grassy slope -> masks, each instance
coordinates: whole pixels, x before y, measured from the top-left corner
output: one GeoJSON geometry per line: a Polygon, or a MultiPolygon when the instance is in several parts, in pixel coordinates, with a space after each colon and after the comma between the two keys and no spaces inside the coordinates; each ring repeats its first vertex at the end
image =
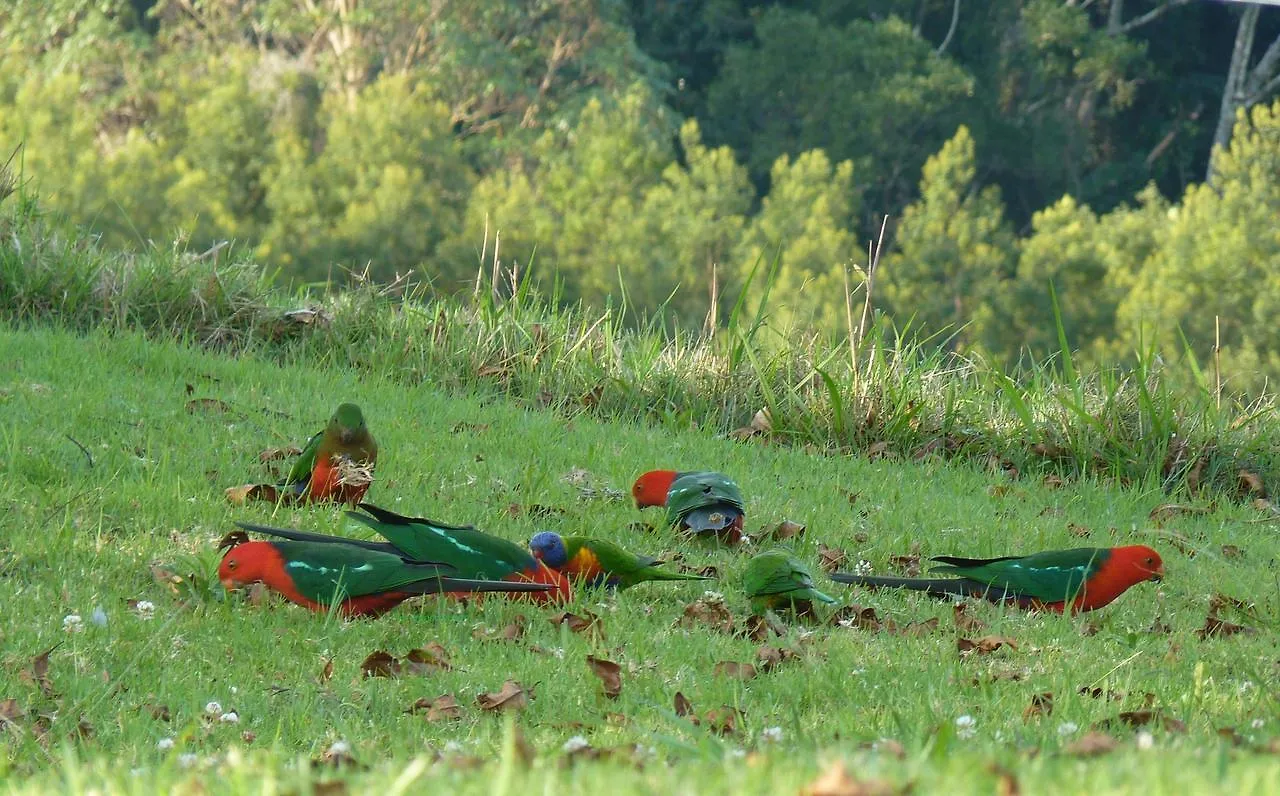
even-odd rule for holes
{"type": "MultiPolygon", "coordinates": [[[[38,744],[26,719],[2,733],[4,789],[95,786],[148,792],[195,780],[212,790],[303,789],[316,777],[361,788],[388,788],[412,760],[454,741],[491,761],[475,771],[435,763],[410,770],[451,792],[498,790],[730,792],[793,791],[838,756],[860,772],[932,791],[990,793],[992,761],[1013,770],[1031,793],[1054,784],[1096,792],[1198,787],[1243,793],[1280,791],[1276,758],[1231,747],[1216,731],[1231,726],[1262,744],[1280,733],[1275,694],[1277,609],[1277,532],[1249,508],[1230,505],[1171,524],[1202,551],[1189,559],[1149,527],[1148,511],[1165,499],[1156,489],[1110,490],[1085,482],[1054,491],[1032,481],[988,493],[999,477],[956,464],[818,457],[794,450],[524,409],[391,385],[369,375],[229,359],[138,338],[0,331],[0,444],[0,491],[6,532],[0,544],[0,596],[9,617],[0,629],[0,699],[13,696],[32,713],[56,706],[17,675],[33,655],[60,642],[49,667],[61,707],[50,738],[63,739],[81,714],[97,731],[91,742],[38,744]],[[1145,584],[1096,616],[1076,619],[976,609],[991,631],[1017,639],[1018,651],[960,661],[948,607],[908,595],[852,593],[833,583],[828,590],[905,622],[941,617],[939,631],[915,638],[823,626],[804,645],[803,658],[745,684],[711,674],[717,660],[752,661],[756,644],[703,629],[672,629],[682,606],[702,593],[699,584],[640,587],[615,598],[583,597],[575,608],[603,614],[607,639],[597,644],[549,624],[546,611],[496,603],[466,609],[431,601],[374,622],[341,623],[289,606],[254,607],[201,588],[199,606],[185,609],[150,577],[148,562],[164,561],[208,579],[218,558],[212,547],[236,517],[268,519],[271,507],[231,508],[221,488],[262,475],[258,450],[304,438],[342,398],[362,404],[384,451],[371,499],[395,509],[478,525],[520,541],[541,527],[610,536],[643,551],[683,550],[691,563],[717,563],[735,616],[744,608],[734,580],[745,557],[625,528],[639,516],[626,502],[580,501],[561,475],[584,467],[603,484],[624,490],[639,469],[653,465],[716,466],[737,474],[750,499],[749,530],[789,518],[809,525],[799,550],[813,562],[818,541],[840,546],[886,572],[889,558],[919,543],[922,554],[992,554],[1077,545],[1068,521],[1094,529],[1089,543],[1151,541],[1166,557],[1169,577],[1161,588],[1145,584]],[[1139,752],[1130,730],[1119,729],[1120,750],[1087,763],[1059,751],[1092,723],[1139,706],[1144,691],[1190,727],[1186,735],[1155,729],[1155,749],[1139,752]],[[474,694],[498,688],[507,676],[540,686],[519,723],[540,756],[531,768],[500,763],[504,722],[475,708],[474,694]],[[453,671],[399,680],[360,679],[359,662],[377,647],[399,654],[434,640],[459,664],[453,671]],[[1257,601],[1259,635],[1202,641],[1195,636],[1215,590],[1257,601]],[[654,749],[640,771],[615,763],[560,766],[561,744],[578,734],[600,747],[638,741],[654,749]],[[700,710],[736,703],[747,713],[743,734],[724,740],[673,716],[670,704],[678,689],[700,710]],[[563,656],[472,638],[476,625],[501,629],[518,612],[531,618],[526,640],[563,656]],[[464,707],[461,721],[435,724],[403,712],[416,698],[452,693],[464,707]],[[592,652],[624,664],[624,690],[617,701],[604,701],[583,657],[592,652]],[[367,770],[311,769],[307,761],[343,738],[367,770]],[[186,412],[188,383],[197,397],[221,398],[235,410],[228,415],[186,412]],[[238,712],[241,723],[203,727],[199,716],[210,699],[238,712]],[[548,520],[509,517],[509,504],[563,506],[567,514],[548,520]],[[1053,715],[1023,722],[1032,694],[1053,692],[1053,715]],[[906,759],[859,747],[880,737],[904,744],[906,759]],[[147,622],[126,608],[129,597],[154,601],[157,615],[147,622]],[[1086,684],[1127,692],[1118,702],[1079,695],[1086,684]],[[975,716],[976,736],[954,738],[954,719],[975,716]],[[84,633],[64,633],[63,616],[83,615],[84,633]],[[144,705],[167,704],[173,720],[155,721],[144,705]],[[1224,542],[1244,549],[1242,560],[1218,555],[1224,542]],[[335,662],[331,681],[317,683],[326,655],[335,662]],[[1173,633],[1147,633],[1158,613],[1173,633]],[[88,621],[97,605],[107,612],[106,628],[88,621]],[[783,740],[770,744],[760,731],[780,726],[783,740]],[[93,452],[92,468],[66,433],[93,452]],[[1102,625],[1094,636],[1080,635],[1087,621],[1102,625]],[[156,749],[167,737],[177,738],[174,751],[156,749]],[[841,488],[861,495],[852,507],[841,488]]],[[[340,511],[281,509],[275,522],[337,532],[340,511]]]]}

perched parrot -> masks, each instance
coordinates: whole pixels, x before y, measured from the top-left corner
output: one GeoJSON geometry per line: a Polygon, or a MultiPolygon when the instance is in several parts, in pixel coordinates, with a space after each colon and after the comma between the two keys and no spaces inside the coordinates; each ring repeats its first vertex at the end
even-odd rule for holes
{"type": "Polygon", "coordinates": [[[744,520],[745,501],[738,485],[729,477],[721,473],[706,471],[678,472],[670,470],[654,470],[641,475],[632,486],[632,493],[638,508],[666,506],[666,523],[696,535],[712,534],[733,545],[741,540],[744,520]]]}
{"type": "Polygon", "coordinates": [[[453,567],[437,563],[409,561],[397,555],[353,546],[294,541],[274,542],[243,542],[229,549],[219,565],[218,576],[224,587],[232,590],[258,581],[293,602],[318,611],[325,611],[333,601],[339,600],[343,616],[378,616],[413,596],[442,592],[500,591],[511,592],[537,592],[552,589],[548,584],[465,579],[452,577],[453,567]]]}
{"type": "Polygon", "coordinates": [[[624,589],[645,581],[682,581],[711,579],[705,576],[669,572],[656,568],[664,562],[650,556],[634,554],[609,541],[576,536],[562,537],[554,532],[540,532],[532,537],[529,545],[534,557],[546,565],[588,585],[624,589]]]}
{"type": "Polygon", "coordinates": [[[402,556],[411,561],[443,562],[453,567],[459,577],[549,584],[552,590],[530,593],[528,597],[537,602],[567,602],[572,596],[569,578],[537,561],[527,550],[515,543],[468,526],[451,526],[424,518],[409,518],[363,502],[359,508],[368,513],[347,512],[348,516],[371,528],[388,541],[379,542],[284,529],[241,522],[235,523],[242,528],[291,540],[344,545],[402,556]]]}
{"type": "Polygon", "coordinates": [[[942,556],[930,559],[942,563],[930,571],[956,574],[955,578],[905,578],[865,576],[848,573],[832,573],[831,578],[838,582],[869,587],[909,588],[939,597],[956,595],[982,597],[994,602],[1010,602],[1025,608],[1040,608],[1061,613],[1069,602],[1072,613],[1095,610],[1110,603],[1131,587],[1143,581],[1160,581],[1164,575],[1161,556],[1150,547],[1138,545],[1112,548],[1082,548],[1037,553],[1029,556],[976,559],[942,556]]]}
{"type": "Polygon", "coordinates": [[[377,459],[378,447],[365,422],[362,412],[354,403],[343,403],[338,407],[325,429],[312,436],[290,470],[282,487],[300,499],[315,502],[325,501],[358,504],[367,491],[372,480],[372,471],[377,459]]]}
{"type": "Polygon", "coordinates": [[[793,607],[803,610],[810,609],[814,600],[829,604],[836,604],[835,599],[815,589],[812,574],[804,564],[784,550],[774,549],[757,554],[749,560],[742,576],[744,588],[750,600],[752,612],[758,615],[773,609],[793,607]]]}

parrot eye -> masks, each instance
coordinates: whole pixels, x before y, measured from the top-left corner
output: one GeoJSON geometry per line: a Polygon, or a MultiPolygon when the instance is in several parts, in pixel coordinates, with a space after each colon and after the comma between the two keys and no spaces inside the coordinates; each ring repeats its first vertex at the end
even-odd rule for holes
{"type": "Polygon", "coordinates": [[[228,570],[234,570],[237,566],[237,561],[232,560],[227,563],[228,570]]]}
{"type": "Polygon", "coordinates": [[[1153,564],[1153,560],[1150,556],[1145,559],[1145,563],[1149,565],[1153,564]]]}

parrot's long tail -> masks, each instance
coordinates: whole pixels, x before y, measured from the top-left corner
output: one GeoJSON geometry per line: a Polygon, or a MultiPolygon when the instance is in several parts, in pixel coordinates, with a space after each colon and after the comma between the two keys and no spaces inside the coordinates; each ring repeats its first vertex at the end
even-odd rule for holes
{"type": "Polygon", "coordinates": [[[922,592],[932,596],[944,599],[957,596],[982,598],[995,602],[1030,602],[1030,599],[1012,590],[965,578],[908,578],[858,575],[853,573],[836,572],[830,575],[832,580],[841,583],[869,588],[904,588],[922,592]]]}

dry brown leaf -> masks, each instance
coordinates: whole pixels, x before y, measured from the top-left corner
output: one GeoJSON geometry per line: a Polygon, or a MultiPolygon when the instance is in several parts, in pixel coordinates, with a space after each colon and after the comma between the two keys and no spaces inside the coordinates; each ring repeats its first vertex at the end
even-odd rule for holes
{"type": "Polygon", "coordinates": [[[866,451],[867,458],[870,460],[885,458],[896,458],[894,452],[890,450],[888,442],[882,440],[871,444],[866,451]]]}
{"type": "Polygon", "coordinates": [[[1023,716],[1024,722],[1034,718],[1050,715],[1053,709],[1053,694],[1050,692],[1044,692],[1033,695],[1028,706],[1024,711],[1023,716]]]}
{"type": "Polygon", "coordinates": [[[679,717],[692,717],[695,724],[699,721],[690,702],[682,692],[677,691],[674,697],[674,712],[679,717]]]}
{"type": "Polygon", "coordinates": [[[763,616],[755,615],[749,615],[744,618],[743,627],[735,634],[744,638],[754,641],[763,641],[769,638],[771,633],[778,636],[786,635],[787,629],[780,619],[771,614],[763,616]]]}
{"type": "Polygon", "coordinates": [[[1088,538],[1091,534],[1091,530],[1086,527],[1070,521],[1067,525],[1067,530],[1070,535],[1080,538],[1088,538]]]}
{"type": "Polygon", "coordinates": [[[1243,558],[1244,552],[1241,548],[1235,545],[1227,544],[1224,544],[1221,549],[1222,556],[1226,559],[1233,560],[1243,558]]]}
{"type": "Polygon", "coordinates": [[[715,664],[714,670],[714,675],[718,677],[724,677],[746,681],[754,678],[757,673],[755,665],[731,661],[722,661],[715,664]]]}
{"type": "Polygon", "coordinates": [[[956,628],[960,631],[966,633],[975,633],[980,632],[986,628],[986,623],[980,619],[968,613],[968,603],[956,603],[953,608],[953,615],[956,628]]]}
{"type": "Polygon", "coordinates": [[[848,559],[847,553],[841,549],[830,547],[819,542],[818,551],[820,566],[823,571],[830,573],[838,570],[847,563],[848,559]]]}
{"type": "Polygon", "coordinates": [[[376,650],[368,655],[361,664],[362,678],[379,677],[395,678],[399,676],[401,669],[400,662],[391,654],[382,650],[376,650]]]}
{"type": "Polygon", "coordinates": [[[920,573],[920,556],[917,554],[908,554],[904,555],[894,555],[889,558],[889,564],[892,569],[906,577],[917,577],[920,573]]]}
{"type": "Polygon", "coordinates": [[[688,627],[704,625],[725,633],[732,633],[734,628],[733,618],[723,600],[703,597],[685,606],[681,617],[677,621],[678,625],[688,627]]]}
{"type": "Polygon", "coordinates": [[[1251,635],[1257,633],[1255,629],[1232,623],[1223,620],[1211,613],[1207,616],[1204,626],[1195,633],[1200,639],[1217,638],[1240,634],[1251,635]]]}
{"type": "Polygon", "coordinates": [[[783,520],[769,532],[768,536],[777,541],[783,541],[795,537],[802,536],[806,529],[805,525],[788,520],[783,520]]]}
{"type": "Polygon", "coordinates": [[[29,668],[23,669],[19,674],[19,680],[36,685],[44,696],[49,697],[57,696],[48,673],[49,667],[49,656],[61,644],[59,643],[44,652],[32,657],[29,668]]]}
{"type": "Polygon", "coordinates": [[[1246,469],[1241,469],[1238,473],[1238,481],[1241,493],[1248,495],[1255,495],[1262,498],[1266,498],[1268,496],[1265,484],[1260,474],[1246,469]]]}
{"type": "Polygon", "coordinates": [[[239,545],[250,541],[248,534],[242,530],[236,530],[228,533],[220,540],[216,548],[221,552],[224,548],[229,550],[239,545]]]}
{"type": "Polygon", "coordinates": [[[441,671],[450,671],[453,667],[449,661],[447,651],[437,642],[431,642],[423,648],[410,650],[403,659],[402,664],[407,671],[414,674],[426,675],[441,671]]]}
{"type": "Polygon", "coordinates": [[[842,487],[837,487],[837,490],[846,498],[850,505],[855,505],[860,497],[860,492],[852,491],[842,487]]]}
{"type": "Polygon", "coordinates": [[[572,632],[587,635],[600,639],[604,638],[603,624],[599,616],[589,611],[584,611],[582,616],[568,612],[563,612],[552,617],[548,620],[554,625],[566,625],[572,632]]]}
{"type": "Polygon", "coordinates": [[[180,587],[185,583],[185,579],[166,567],[158,565],[153,565],[149,568],[155,582],[168,588],[172,595],[177,596],[181,596],[180,587]]]}
{"type": "Polygon", "coordinates": [[[1215,592],[1211,597],[1209,605],[1209,613],[1215,615],[1223,610],[1228,608],[1244,612],[1252,616],[1254,607],[1252,604],[1240,599],[1229,596],[1219,592],[1215,592]]]}
{"type": "Polygon", "coordinates": [[[886,620],[883,624],[883,629],[892,635],[907,637],[920,637],[931,634],[936,631],[940,623],[937,617],[932,618],[918,622],[912,622],[905,625],[899,625],[891,620],[886,620]]]}
{"type": "Polygon", "coordinates": [[[1014,773],[1002,767],[993,764],[991,770],[997,777],[997,785],[996,790],[997,796],[1020,796],[1021,792],[1019,781],[1014,773]]]}
{"type": "Polygon", "coordinates": [[[1094,757],[1109,753],[1117,748],[1118,744],[1113,736],[1097,731],[1091,731],[1064,748],[1064,753],[1080,757],[1094,757]]]}
{"type": "Polygon", "coordinates": [[[266,463],[290,458],[301,454],[302,450],[296,446],[290,445],[285,447],[269,448],[262,451],[258,454],[259,463],[266,463]]]}
{"type": "Polygon", "coordinates": [[[703,722],[710,730],[722,736],[735,735],[738,731],[738,725],[745,715],[742,711],[732,706],[723,705],[719,708],[714,708],[708,711],[703,718],[703,722]]]}
{"type": "Polygon", "coordinates": [[[741,441],[760,435],[769,434],[772,430],[772,420],[771,413],[767,407],[757,411],[753,417],[749,425],[737,429],[729,433],[729,438],[741,441]]]}
{"type": "Polygon", "coordinates": [[[522,710],[528,705],[528,701],[532,694],[532,689],[527,689],[516,680],[506,680],[498,692],[477,694],[477,703],[482,710],[490,711],[511,710],[522,710]]]}
{"type": "Polygon", "coordinates": [[[244,505],[248,502],[256,500],[275,503],[281,499],[281,494],[275,486],[270,484],[248,484],[229,488],[224,491],[227,500],[234,505],[244,505]]]}
{"type": "Polygon", "coordinates": [[[1005,483],[994,484],[987,487],[986,491],[988,495],[994,498],[1000,498],[1005,496],[1012,492],[1013,487],[1009,484],[1005,483]]]}
{"type": "Polygon", "coordinates": [[[597,677],[601,680],[605,696],[611,699],[615,699],[619,696],[622,689],[621,672],[620,666],[615,662],[589,655],[586,658],[588,666],[597,677]]]}
{"type": "Polygon", "coordinates": [[[756,657],[764,671],[771,671],[784,662],[791,660],[796,660],[800,657],[793,649],[764,645],[757,649],[756,657]]]}
{"type": "Polygon", "coordinates": [[[1058,489],[1063,487],[1066,482],[1062,477],[1051,473],[1044,476],[1043,481],[1043,485],[1048,489],[1058,489]]]}
{"type": "Polygon", "coordinates": [[[957,647],[962,656],[974,654],[988,654],[997,650],[1006,645],[1015,651],[1018,645],[1012,638],[996,635],[987,635],[974,640],[961,637],[957,641],[957,647]]]}
{"type": "Polygon", "coordinates": [[[443,694],[434,698],[422,697],[415,701],[405,713],[413,714],[425,711],[427,720],[433,723],[443,721],[461,719],[462,709],[452,694],[443,694]]]}
{"type": "Polygon", "coordinates": [[[873,608],[854,605],[847,605],[835,611],[830,620],[831,624],[876,632],[882,629],[883,625],[873,608]]]}
{"type": "Polygon", "coordinates": [[[225,402],[219,399],[213,398],[198,398],[187,401],[186,406],[186,411],[193,414],[198,412],[215,413],[227,413],[231,411],[231,407],[225,402]]]}
{"type": "Polygon", "coordinates": [[[906,792],[907,788],[900,788],[885,780],[856,780],[848,772],[843,762],[835,761],[827,769],[802,790],[802,796],[894,796],[906,792]]]}
{"type": "Polygon", "coordinates": [[[169,707],[164,704],[147,704],[142,707],[147,711],[153,720],[168,722],[171,720],[171,713],[169,707]]]}
{"type": "Polygon", "coordinates": [[[332,657],[326,657],[320,674],[317,679],[317,680],[320,685],[324,685],[330,681],[333,675],[334,667],[332,657]]]}
{"type": "Polygon", "coordinates": [[[0,701],[0,730],[3,730],[7,725],[15,723],[27,715],[21,707],[17,700],[13,698],[8,698],[0,701]]]}

